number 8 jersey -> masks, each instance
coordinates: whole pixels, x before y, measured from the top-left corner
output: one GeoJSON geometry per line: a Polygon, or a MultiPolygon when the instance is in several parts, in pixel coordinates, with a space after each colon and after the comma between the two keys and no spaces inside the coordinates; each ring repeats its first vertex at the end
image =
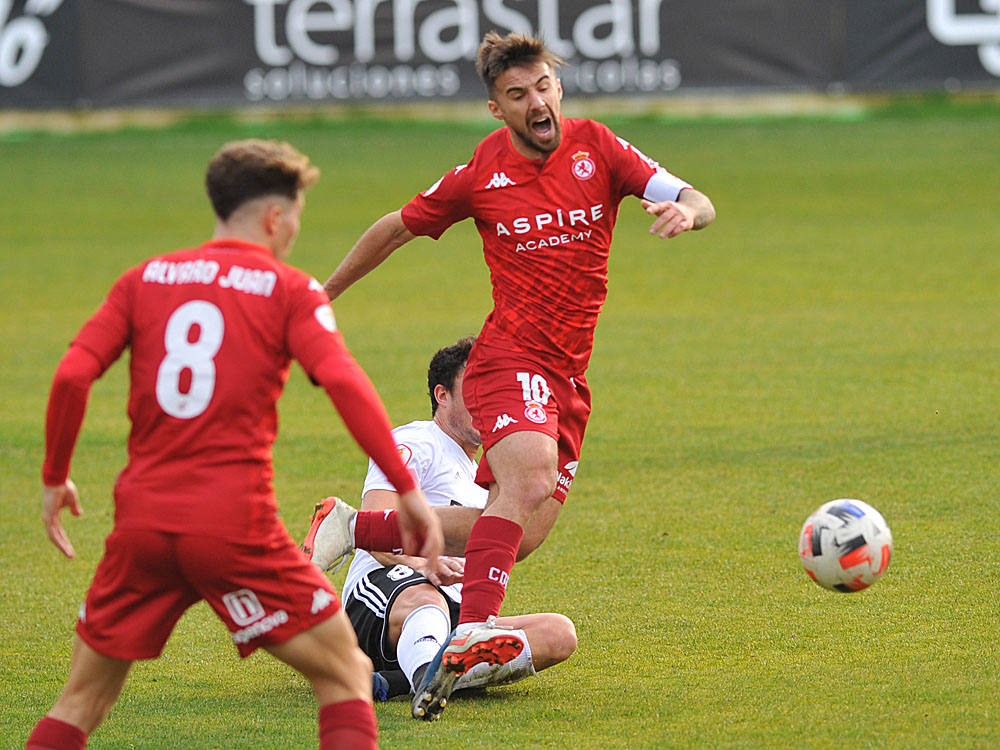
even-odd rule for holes
{"type": "MultiPolygon", "coordinates": [[[[270,531],[277,517],[272,483],[271,447],[277,432],[276,402],[288,377],[291,359],[297,359],[314,382],[330,381],[329,372],[341,371],[349,377],[365,376],[345,348],[322,285],[304,273],[276,260],[265,248],[232,240],[224,240],[154,258],[130,270],[115,283],[103,305],[79,332],[73,344],[89,351],[105,371],[127,347],[131,349],[128,413],[132,424],[128,445],[129,460],[115,487],[116,526],[253,539],[270,531]]],[[[69,459],[57,452],[46,459],[46,481],[60,481],[69,459]]]]}

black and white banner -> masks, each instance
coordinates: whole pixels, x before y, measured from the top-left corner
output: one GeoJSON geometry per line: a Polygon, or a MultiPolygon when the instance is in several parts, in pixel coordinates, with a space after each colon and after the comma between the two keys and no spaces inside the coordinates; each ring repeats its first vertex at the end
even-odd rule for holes
{"type": "Polygon", "coordinates": [[[251,104],[393,101],[481,97],[484,93],[474,71],[474,54],[485,31],[538,33],[568,63],[561,73],[566,92],[584,95],[659,95],[678,90],[874,90],[996,87],[1000,81],[1000,0],[727,0],[265,0],[0,0],[0,108],[96,107],[130,105],[228,106],[251,104]]]}

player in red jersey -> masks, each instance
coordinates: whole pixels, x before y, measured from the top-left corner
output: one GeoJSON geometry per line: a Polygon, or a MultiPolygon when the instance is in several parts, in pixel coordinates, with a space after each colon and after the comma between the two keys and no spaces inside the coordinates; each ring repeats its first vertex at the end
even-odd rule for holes
{"type": "Polygon", "coordinates": [[[42,516],[51,541],[69,558],[76,554],[59,520],[62,508],[81,514],[78,492],[67,474],[91,384],[129,347],[130,351],[129,460],[115,485],[115,523],[79,617],[69,678],[53,709],[34,727],[26,748],[81,748],[116,700],[134,660],[156,658],[184,610],[205,599],[229,629],[242,657],[261,647],[305,675],[319,700],[320,748],[376,748],[377,734],[371,699],[371,663],[362,652],[335,591],[295,545],[278,518],[272,480],[271,448],[277,429],[276,405],[294,357],[313,381],[324,387],[357,442],[405,491],[405,545],[436,558],[442,546],[440,527],[397,453],[385,410],[366,375],[347,351],[320,283],[282,262],[297,235],[306,190],[319,176],[306,157],[283,142],[248,140],[228,144],[210,162],[205,182],[217,219],[213,240],[200,247],[155,257],[130,270],[115,283],[102,307],[82,328],[57,368],[47,411],[42,516]]]}
{"type": "Polygon", "coordinates": [[[665,239],[707,226],[716,216],[710,199],[661,167],[599,122],[561,117],[562,88],[555,70],[561,62],[536,39],[516,34],[503,37],[491,31],[480,46],[476,67],[488,91],[490,112],[506,125],[481,141],[470,161],[453,169],[402,208],[379,219],[365,232],[324,286],[332,300],[416,235],[438,238],[451,224],[472,217],[480,234],[492,281],[494,306],[476,340],[465,375],[465,398],[486,451],[476,480],[489,488],[488,505],[468,536],[460,625],[414,702],[414,715],[430,720],[441,712],[457,673],[474,662],[467,643],[483,651],[472,632],[498,614],[514,559],[529,553],[543,541],[554,524],[576,472],[584,430],[590,410],[590,393],[584,374],[591,354],[596,321],[606,295],[608,253],[620,201],[627,195],[637,196],[653,221],[650,233],[665,239]]]}

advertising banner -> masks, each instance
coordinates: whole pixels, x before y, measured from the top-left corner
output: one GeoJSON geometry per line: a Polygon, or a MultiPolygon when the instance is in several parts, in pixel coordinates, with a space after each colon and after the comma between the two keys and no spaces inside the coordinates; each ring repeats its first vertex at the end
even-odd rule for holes
{"type": "Polygon", "coordinates": [[[831,0],[731,0],[727,2],[675,0],[0,0],[0,108],[57,108],[124,106],[228,106],[465,99],[484,95],[473,68],[476,49],[486,30],[539,34],[567,64],[560,72],[566,92],[584,95],[661,96],[680,91],[718,90],[795,91],[984,88],[1000,83],[1000,0],[831,0]]]}

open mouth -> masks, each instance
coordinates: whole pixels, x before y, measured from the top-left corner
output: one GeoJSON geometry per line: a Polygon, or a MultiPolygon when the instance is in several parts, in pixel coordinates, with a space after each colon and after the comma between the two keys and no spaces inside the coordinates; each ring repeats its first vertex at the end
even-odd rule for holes
{"type": "Polygon", "coordinates": [[[530,122],[530,128],[535,135],[541,138],[551,137],[554,131],[552,119],[546,115],[535,119],[530,122]]]}

